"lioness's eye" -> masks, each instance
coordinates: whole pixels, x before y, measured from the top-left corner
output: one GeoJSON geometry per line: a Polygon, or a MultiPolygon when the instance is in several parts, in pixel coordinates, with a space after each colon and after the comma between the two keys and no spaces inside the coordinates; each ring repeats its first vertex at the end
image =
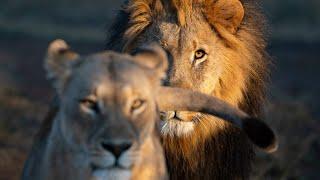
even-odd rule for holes
{"type": "Polygon", "coordinates": [[[207,53],[202,49],[200,49],[196,51],[195,50],[193,63],[196,65],[197,65],[202,62],[206,60],[207,53]]]}
{"type": "Polygon", "coordinates": [[[142,107],[145,103],[145,101],[141,99],[137,99],[135,100],[134,100],[131,106],[131,112],[132,112],[142,107]]]}
{"type": "Polygon", "coordinates": [[[99,107],[96,101],[89,99],[81,99],[80,102],[81,105],[95,112],[95,113],[99,113],[100,112],[99,107]]]}

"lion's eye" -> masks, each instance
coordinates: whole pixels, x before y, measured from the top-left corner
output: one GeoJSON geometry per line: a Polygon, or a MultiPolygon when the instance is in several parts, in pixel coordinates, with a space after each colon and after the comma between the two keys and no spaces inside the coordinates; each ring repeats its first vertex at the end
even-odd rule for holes
{"type": "Polygon", "coordinates": [[[137,99],[133,101],[131,107],[131,112],[132,112],[139,109],[144,106],[145,102],[146,101],[141,99],[137,99]]]}
{"type": "Polygon", "coordinates": [[[195,50],[193,63],[196,65],[197,65],[201,63],[206,60],[207,54],[203,49],[200,49],[196,51],[195,50]]]}
{"type": "Polygon", "coordinates": [[[95,113],[99,113],[100,111],[99,107],[96,101],[95,101],[91,99],[81,99],[80,102],[80,104],[86,108],[91,110],[95,112],[95,113]]]}
{"type": "Polygon", "coordinates": [[[195,59],[199,59],[203,58],[206,54],[206,52],[204,50],[200,49],[201,50],[197,50],[195,53],[195,59]]]}

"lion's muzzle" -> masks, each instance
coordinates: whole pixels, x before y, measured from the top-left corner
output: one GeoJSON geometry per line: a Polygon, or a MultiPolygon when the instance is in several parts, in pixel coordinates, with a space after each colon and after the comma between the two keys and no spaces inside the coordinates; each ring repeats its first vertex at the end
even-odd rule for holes
{"type": "Polygon", "coordinates": [[[161,112],[160,115],[161,120],[160,125],[160,130],[162,135],[166,135],[173,136],[175,135],[180,136],[184,136],[190,134],[194,130],[196,113],[188,111],[169,111],[165,112],[161,112]]]}

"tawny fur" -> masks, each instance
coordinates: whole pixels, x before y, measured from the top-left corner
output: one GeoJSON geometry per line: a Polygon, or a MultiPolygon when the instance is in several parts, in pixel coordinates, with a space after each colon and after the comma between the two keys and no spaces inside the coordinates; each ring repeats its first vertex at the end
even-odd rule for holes
{"type": "Polygon", "coordinates": [[[55,113],[49,113],[40,130],[25,165],[22,179],[28,180],[53,179],[134,179],[141,180],[155,179],[164,180],[168,178],[167,174],[165,160],[156,126],[159,112],[153,95],[153,90],[160,85],[161,77],[165,71],[167,59],[164,52],[149,54],[145,58],[143,53],[138,54],[134,57],[108,51],[86,56],[81,56],[70,50],[64,41],[56,40],[49,46],[45,64],[48,76],[52,82],[60,99],[60,108],[54,108],[55,113]],[[130,145],[117,156],[110,148],[105,147],[105,142],[118,143],[122,141],[130,145]],[[152,60],[159,59],[164,62],[155,66],[140,66],[138,62],[143,61],[145,65],[148,59],[152,60]],[[147,102],[138,109],[131,108],[134,101],[142,98],[147,102]],[[90,100],[90,104],[82,99],[96,98],[95,105],[91,104],[94,100],[90,100]]]}
{"type": "MultiPolygon", "coordinates": [[[[268,56],[265,50],[264,27],[265,21],[254,0],[231,1],[223,0],[130,0],[125,11],[121,11],[112,29],[114,31],[108,41],[107,48],[116,50],[129,52],[142,45],[154,42],[160,43],[172,56],[168,81],[169,85],[197,90],[217,97],[239,107],[252,116],[260,116],[265,96],[265,84],[268,73],[268,56]],[[182,30],[188,30],[197,28],[198,32],[187,37],[194,37],[201,39],[212,38],[215,48],[215,57],[212,61],[220,62],[219,66],[223,70],[218,76],[217,82],[209,82],[199,85],[209,77],[210,71],[189,78],[185,77],[189,70],[184,63],[180,63],[180,54],[186,54],[190,52],[184,50],[182,30]],[[176,32],[162,32],[162,30],[168,31],[175,28],[178,32],[173,39],[165,36],[176,32]],[[211,33],[204,30],[211,27],[211,33]],[[167,23],[169,28],[162,28],[167,23]],[[180,52],[179,57],[175,55],[180,52]],[[170,49],[174,45],[174,50],[170,49]]],[[[205,115],[196,115],[193,120],[200,118],[192,133],[182,136],[171,137],[163,136],[163,142],[172,179],[248,179],[254,154],[253,149],[242,132],[221,121],[212,121],[212,118],[205,115]]],[[[210,67],[215,70],[215,65],[210,67]]]]}
{"type": "MultiPolygon", "coordinates": [[[[61,39],[51,43],[45,65],[48,76],[52,81],[60,98],[60,107],[57,114],[49,114],[40,131],[24,168],[23,179],[130,179],[167,179],[164,157],[155,125],[158,120],[159,110],[165,111],[180,110],[197,111],[222,118],[247,134],[249,139],[259,147],[269,152],[274,151],[277,145],[273,131],[262,121],[250,118],[247,114],[225,102],[208,95],[184,89],[160,86],[160,81],[165,73],[168,65],[165,52],[157,46],[145,47],[134,53],[134,57],[107,51],[83,57],[69,50],[66,44],[61,39]],[[110,150],[100,142],[133,142],[132,147],[121,153],[116,164],[110,150]],[[138,99],[144,99],[139,109],[133,108],[132,103],[138,99]],[[90,98],[89,102],[78,99],[90,98]]],[[[202,118],[198,122],[206,124],[206,120],[202,118]]]]}

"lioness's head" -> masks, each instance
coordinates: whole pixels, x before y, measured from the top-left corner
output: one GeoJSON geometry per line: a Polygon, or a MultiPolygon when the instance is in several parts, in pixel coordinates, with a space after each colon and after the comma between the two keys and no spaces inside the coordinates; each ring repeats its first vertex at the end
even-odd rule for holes
{"type": "Polygon", "coordinates": [[[60,97],[61,101],[60,108],[57,118],[59,132],[66,144],[75,155],[84,153],[86,157],[79,164],[90,167],[93,173],[96,178],[112,177],[117,179],[141,175],[146,178],[153,179],[151,174],[158,172],[165,174],[165,165],[161,148],[159,142],[153,142],[152,138],[156,136],[155,132],[155,122],[158,118],[158,113],[155,100],[156,93],[167,67],[167,61],[166,56],[162,49],[156,47],[146,48],[135,53],[134,56],[119,54],[108,51],[87,56],[81,56],[70,50],[64,41],[60,40],[56,40],[50,45],[45,65],[48,76],[53,82],[54,86],[60,97]],[[152,167],[158,167],[158,169],[152,169],[152,167]],[[150,166],[157,164],[161,166],[150,166]],[[139,169],[142,165],[144,169],[139,169]],[[142,158],[148,157],[147,160],[142,158]]]}
{"type": "MultiPolygon", "coordinates": [[[[249,13],[252,9],[238,0],[144,0],[129,0],[127,7],[123,13],[124,19],[129,19],[126,25],[125,21],[120,21],[114,29],[124,34],[115,33],[114,39],[110,40],[116,44],[124,51],[129,52],[150,43],[157,42],[168,52],[170,63],[167,81],[167,85],[178,87],[191,89],[215,96],[243,109],[251,115],[258,116],[264,89],[265,67],[265,63],[263,57],[263,48],[265,47],[260,26],[264,22],[252,22],[259,17],[251,18],[250,16],[255,14],[249,13]],[[119,43],[119,35],[123,36],[123,41],[119,43]]],[[[193,131],[199,119],[207,117],[198,113],[186,112],[167,112],[164,116],[166,119],[166,125],[163,129],[164,134],[173,133],[180,135],[186,135],[193,131]]],[[[213,130],[219,126],[221,127],[224,125],[214,125],[213,130]]]]}

